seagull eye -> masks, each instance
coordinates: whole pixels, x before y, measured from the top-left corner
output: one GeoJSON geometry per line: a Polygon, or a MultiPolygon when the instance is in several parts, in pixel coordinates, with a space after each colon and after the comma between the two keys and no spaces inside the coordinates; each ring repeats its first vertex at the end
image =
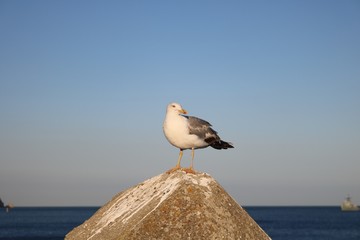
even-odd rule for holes
{"type": "Polygon", "coordinates": [[[175,108],[175,105],[172,105],[173,108],[175,108]]]}

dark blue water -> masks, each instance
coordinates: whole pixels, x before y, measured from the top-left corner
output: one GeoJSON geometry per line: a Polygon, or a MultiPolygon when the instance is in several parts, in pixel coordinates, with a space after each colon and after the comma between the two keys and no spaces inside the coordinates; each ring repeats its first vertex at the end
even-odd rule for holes
{"type": "MultiPolygon", "coordinates": [[[[339,207],[244,207],[249,214],[264,230],[273,240],[307,240],[311,239],[322,240],[360,240],[360,212],[341,212],[339,207]]],[[[73,208],[62,207],[58,208],[14,208],[10,213],[6,213],[3,209],[0,209],[0,240],[57,240],[64,239],[64,236],[75,227],[81,224],[95,213],[99,209],[96,207],[73,208]]]]}
{"type": "Polygon", "coordinates": [[[0,240],[57,240],[64,239],[65,235],[75,227],[79,225],[94,214],[98,209],[98,207],[49,207],[33,208],[17,207],[19,208],[14,208],[7,214],[4,209],[0,209],[0,240]]]}
{"type": "Polygon", "coordinates": [[[360,240],[360,212],[342,212],[339,207],[244,207],[249,214],[264,230],[272,239],[277,240],[275,239],[283,240],[287,239],[294,240],[308,240],[312,239],[321,240],[360,240]]]}

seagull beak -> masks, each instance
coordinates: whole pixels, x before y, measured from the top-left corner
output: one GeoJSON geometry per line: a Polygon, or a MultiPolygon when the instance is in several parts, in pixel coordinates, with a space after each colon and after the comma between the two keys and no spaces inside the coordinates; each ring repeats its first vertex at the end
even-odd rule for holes
{"type": "Polygon", "coordinates": [[[178,111],[183,114],[187,114],[188,113],[185,109],[182,109],[178,111]]]}

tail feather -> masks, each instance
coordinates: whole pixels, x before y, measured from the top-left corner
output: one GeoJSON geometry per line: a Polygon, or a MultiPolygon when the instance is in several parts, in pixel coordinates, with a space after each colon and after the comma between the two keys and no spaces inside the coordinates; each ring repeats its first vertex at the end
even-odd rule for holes
{"type": "Polygon", "coordinates": [[[233,148],[235,147],[231,144],[233,143],[222,141],[224,140],[220,140],[218,141],[214,141],[213,144],[212,142],[210,146],[214,148],[219,150],[224,149],[233,148]]]}

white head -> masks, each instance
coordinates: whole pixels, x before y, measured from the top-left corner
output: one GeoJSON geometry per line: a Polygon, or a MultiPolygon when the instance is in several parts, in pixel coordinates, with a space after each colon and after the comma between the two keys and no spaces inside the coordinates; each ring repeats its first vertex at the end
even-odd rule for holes
{"type": "Polygon", "coordinates": [[[167,107],[167,113],[185,114],[187,114],[187,111],[184,109],[183,109],[181,105],[177,103],[170,103],[167,107]]]}

